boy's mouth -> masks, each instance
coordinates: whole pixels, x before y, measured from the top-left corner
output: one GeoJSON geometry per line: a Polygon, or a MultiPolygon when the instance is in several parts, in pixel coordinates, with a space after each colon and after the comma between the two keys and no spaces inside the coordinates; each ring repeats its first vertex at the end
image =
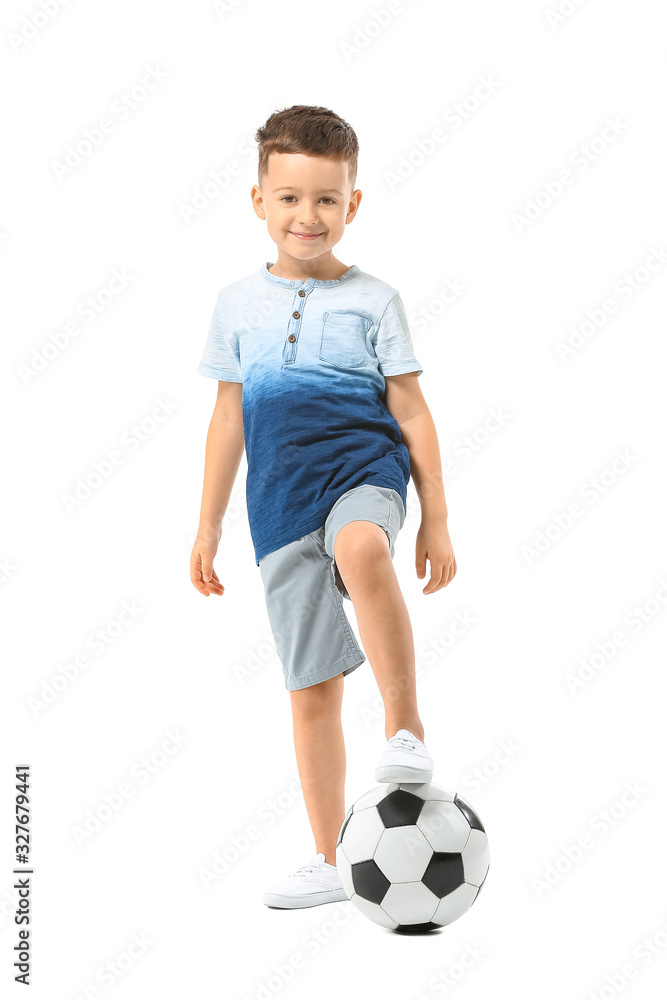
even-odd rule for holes
{"type": "Polygon", "coordinates": [[[323,235],[322,233],[308,234],[290,231],[292,235],[299,239],[304,240],[312,240],[319,237],[319,236],[323,235]]]}

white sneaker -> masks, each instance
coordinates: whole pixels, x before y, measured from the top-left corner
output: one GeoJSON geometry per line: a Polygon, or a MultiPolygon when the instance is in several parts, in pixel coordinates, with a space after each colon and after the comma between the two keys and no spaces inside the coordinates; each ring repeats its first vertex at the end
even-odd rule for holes
{"type": "Polygon", "coordinates": [[[377,782],[405,782],[426,783],[431,781],[433,774],[433,762],[424,743],[418,739],[406,729],[399,729],[395,735],[388,740],[375,772],[375,778],[377,782]]]}
{"type": "Polygon", "coordinates": [[[331,902],[348,899],[336,867],[325,862],[325,854],[321,852],[314,856],[308,864],[301,867],[263,895],[262,902],[268,906],[282,908],[291,908],[306,907],[331,902]]]}

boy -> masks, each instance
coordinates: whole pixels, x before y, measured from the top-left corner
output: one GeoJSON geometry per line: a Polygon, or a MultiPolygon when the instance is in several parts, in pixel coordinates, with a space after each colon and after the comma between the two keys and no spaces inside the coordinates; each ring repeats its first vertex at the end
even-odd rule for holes
{"type": "Polygon", "coordinates": [[[278,248],[278,259],[220,290],[198,373],[218,380],[217,400],[208,432],[200,523],[191,558],[191,581],[204,596],[225,592],[212,565],[221,535],[221,523],[245,446],[248,465],[246,492],[250,531],[265,591],[267,610],[290,697],[298,771],[317,852],[313,859],[262,896],[267,905],[291,909],[347,898],[335,866],[335,845],[344,817],[345,752],[340,714],[344,677],[366,660],[343,609],[343,597],[353,602],[362,641],[384,702],[386,744],[375,773],[377,782],[428,782],[434,774],[416,704],[414,650],[410,620],[393,567],[394,541],[405,520],[407,484],[411,474],[422,506],[416,545],[416,576],[423,578],[430,561],[430,578],[422,593],[433,594],[453,580],[456,569],[448,528],[437,432],[418,384],[421,367],[415,358],[401,298],[395,288],[359,269],[343,265],[331,252],[358,211],[362,191],[355,190],[358,144],[353,128],[326,107],[295,106],[273,114],[255,136],[259,144],[258,184],[251,189],[252,206],[278,248]]]}

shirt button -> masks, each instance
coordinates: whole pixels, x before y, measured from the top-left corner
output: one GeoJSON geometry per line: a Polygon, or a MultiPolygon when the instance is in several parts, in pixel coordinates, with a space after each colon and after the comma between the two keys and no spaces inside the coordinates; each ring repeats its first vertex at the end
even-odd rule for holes
{"type": "Polygon", "coordinates": [[[295,343],[296,338],[294,335],[290,334],[288,337],[288,341],[293,343],[294,341],[295,343]]]}
{"type": "Polygon", "coordinates": [[[300,313],[298,311],[294,311],[292,314],[292,317],[296,319],[297,319],[300,317],[300,313]]]}
{"type": "Polygon", "coordinates": [[[300,289],[297,294],[301,297],[305,297],[305,291],[300,289]]]}

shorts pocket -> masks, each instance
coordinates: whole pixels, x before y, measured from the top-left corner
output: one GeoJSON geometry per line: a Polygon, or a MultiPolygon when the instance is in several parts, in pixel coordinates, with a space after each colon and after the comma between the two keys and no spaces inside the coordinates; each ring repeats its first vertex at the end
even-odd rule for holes
{"type": "Polygon", "coordinates": [[[343,312],[328,311],[324,313],[319,355],[320,360],[344,368],[362,367],[367,360],[366,334],[371,324],[370,320],[362,316],[343,312]]]}

